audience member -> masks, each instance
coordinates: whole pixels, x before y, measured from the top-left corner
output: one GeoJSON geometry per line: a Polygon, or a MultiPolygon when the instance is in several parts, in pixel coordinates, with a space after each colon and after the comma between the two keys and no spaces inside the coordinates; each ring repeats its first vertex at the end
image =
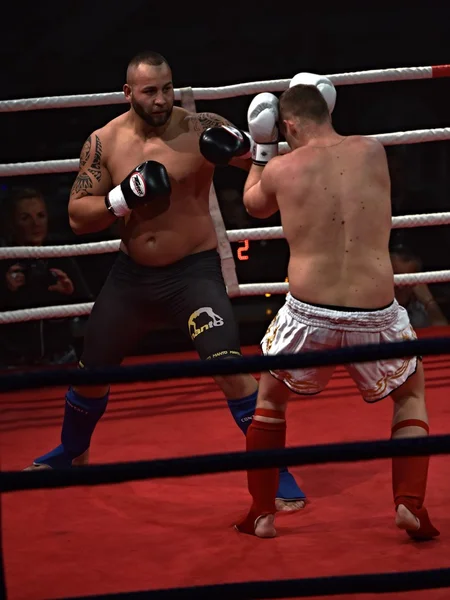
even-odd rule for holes
{"type": "MultiPolygon", "coordinates": [[[[91,296],[74,258],[56,258],[46,259],[26,258],[0,261],[0,310],[5,311],[65,304],[91,300],[91,296]]],[[[76,361],[77,357],[72,344],[71,319],[48,319],[1,325],[0,363],[9,366],[46,363],[59,364],[76,361]]],[[[32,189],[22,189],[14,194],[7,202],[5,219],[6,229],[6,241],[8,246],[41,246],[46,245],[49,231],[47,205],[41,193],[32,189]]]]}
{"type": "MultiPolygon", "coordinates": [[[[395,296],[400,305],[404,307],[407,311],[413,328],[422,328],[432,326],[439,326],[449,324],[447,320],[434,297],[427,284],[421,283],[420,284],[404,286],[395,286],[395,296]]],[[[411,274],[423,271],[422,263],[419,257],[404,245],[396,245],[391,250],[391,260],[393,268],[395,274],[411,274]]]]}

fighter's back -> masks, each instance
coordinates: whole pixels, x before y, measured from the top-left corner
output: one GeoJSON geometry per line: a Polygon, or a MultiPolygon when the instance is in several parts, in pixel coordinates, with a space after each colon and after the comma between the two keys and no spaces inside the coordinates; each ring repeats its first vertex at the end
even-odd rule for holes
{"type": "Polygon", "coordinates": [[[278,161],[276,179],[277,200],[280,211],[284,233],[290,247],[289,281],[291,293],[306,301],[338,305],[374,308],[385,305],[393,300],[393,277],[388,248],[391,223],[390,183],[385,150],[377,141],[358,136],[345,137],[335,145],[327,147],[309,146],[300,147],[278,161]]]}

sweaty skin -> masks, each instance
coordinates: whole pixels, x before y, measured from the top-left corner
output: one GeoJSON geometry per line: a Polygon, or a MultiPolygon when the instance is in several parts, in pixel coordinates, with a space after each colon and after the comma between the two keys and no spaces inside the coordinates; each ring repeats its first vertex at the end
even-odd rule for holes
{"type": "MultiPolygon", "coordinates": [[[[152,201],[132,211],[127,217],[120,219],[121,249],[138,263],[148,266],[162,266],[170,264],[192,253],[217,248],[215,229],[209,211],[209,192],[215,168],[200,154],[199,139],[203,131],[209,127],[230,124],[227,120],[213,113],[190,113],[182,108],[174,107],[174,93],[171,68],[166,64],[156,66],[140,64],[128,69],[124,92],[131,109],[91,134],[83,146],[80,157],[80,168],[72,189],[69,202],[69,221],[74,232],[80,234],[97,232],[108,228],[116,219],[106,208],[104,198],[113,187],[120,184],[137,165],[150,159],[164,164],[170,179],[172,192],[169,200],[152,201]]],[[[248,170],[251,163],[250,159],[235,158],[229,164],[248,170]]]]}
{"type": "Polygon", "coordinates": [[[271,159],[260,175],[254,167],[247,181],[244,202],[249,213],[257,217],[268,217],[280,208],[283,230],[290,249],[288,275],[291,294],[304,302],[374,309],[385,306],[393,301],[393,273],[388,248],[391,223],[390,180],[385,150],[378,141],[359,136],[336,136],[331,145],[323,146],[313,144],[300,147],[285,155],[271,159]]]}
{"type": "Polygon", "coordinates": [[[181,108],[175,107],[167,127],[161,136],[153,135],[147,138],[138,131],[131,113],[123,114],[92,134],[85,143],[80,157],[80,170],[73,186],[69,206],[69,211],[72,227],[80,233],[94,232],[105,228],[103,220],[88,223],[87,212],[95,207],[96,197],[100,197],[100,210],[109,222],[106,226],[114,222],[114,217],[108,215],[106,207],[101,206],[104,196],[117,185],[139,164],[147,160],[155,160],[165,165],[170,178],[172,190],[170,199],[150,203],[134,210],[120,222],[121,249],[132,257],[137,263],[150,266],[163,266],[174,262],[190,254],[218,247],[215,231],[209,210],[209,192],[215,167],[203,158],[199,150],[199,138],[203,130],[210,126],[229,123],[225,119],[210,113],[192,114],[181,108]],[[87,223],[82,222],[83,215],[87,223]]]}

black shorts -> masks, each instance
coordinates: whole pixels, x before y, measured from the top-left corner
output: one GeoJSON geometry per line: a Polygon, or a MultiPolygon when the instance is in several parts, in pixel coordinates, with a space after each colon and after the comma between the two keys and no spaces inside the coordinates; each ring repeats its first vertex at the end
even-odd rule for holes
{"type": "Polygon", "coordinates": [[[190,337],[201,359],[219,358],[240,355],[239,332],[222,274],[220,257],[215,249],[190,255],[175,263],[164,267],[147,267],[138,264],[121,251],[95,303],[88,322],[81,363],[87,367],[118,365],[133,352],[138,343],[154,326],[157,321],[173,323],[190,337]]]}

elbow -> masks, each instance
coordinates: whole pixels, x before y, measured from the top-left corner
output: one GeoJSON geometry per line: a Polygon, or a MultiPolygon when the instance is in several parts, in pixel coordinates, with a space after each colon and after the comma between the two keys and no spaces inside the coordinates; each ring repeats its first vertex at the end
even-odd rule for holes
{"type": "Polygon", "coordinates": [[[247,213],[251,216],[256,216],[257,211],[257,207],[256,207],[254,202],[250,201],[252,200],[244,194],[243,199],[243,203],[247,213]]]}
{"type": "Polygon", "coordinates": [[[269,210],[265,207],[249,204],[245,204],[246,212],[252,217],[260,219],[265,219],[271,217],[277,211],[269,210]]]}
{"type": "Polygon", "coordinates": [[[72,230],[75,235],[84,235],[88,233],[89,233],[84,226],[75,219],[73,217],[69,216],[69,223],[72,230]]]}
{"type": "Polygon", "coordinates": [[[248,214],[255,218],[263,219],[267,218],[271,216],[277,211],[273,209],[272,203],[268,203],[263,201],[254,194],[248,193],[249,194],[244,193],[243,199],[243,203],[248,214]]]}

